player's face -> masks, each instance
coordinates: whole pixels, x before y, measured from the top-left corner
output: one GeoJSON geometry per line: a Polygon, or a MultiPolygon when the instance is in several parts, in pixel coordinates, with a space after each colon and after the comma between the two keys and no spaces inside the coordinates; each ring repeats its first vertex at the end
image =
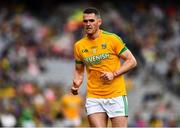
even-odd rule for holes
{"type": "Polygon", "coordinates": [[[84,14],[83,17],[83,24],[85,29],[85,33],[89,35],[92,35],[96,33],[99,28],[99,27],[101,24],[101,19],[97,17],[94,13],[89,13],[91,14],[84,14]]]}

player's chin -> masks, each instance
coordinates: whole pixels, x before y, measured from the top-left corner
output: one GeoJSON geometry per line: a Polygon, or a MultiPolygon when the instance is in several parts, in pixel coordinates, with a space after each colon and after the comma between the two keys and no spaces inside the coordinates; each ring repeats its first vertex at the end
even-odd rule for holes
{"type": "Polygon", "coordinates": [[[88,35],[92,35],[94,33],[89,32],[85,33],[88,35]]]}

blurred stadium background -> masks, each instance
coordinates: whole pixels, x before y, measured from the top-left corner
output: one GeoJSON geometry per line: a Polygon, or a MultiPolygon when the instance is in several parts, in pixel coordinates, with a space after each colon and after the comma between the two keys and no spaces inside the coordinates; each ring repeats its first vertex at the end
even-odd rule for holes
{"type": "MultiPolygon", "coordinates": [[[[129,103],[129,126],[134,127],[180,127],[180,6],[177,1],[167,0],[152,1],[152,0],[119,1],[117,0],[113,1],[97,0],[92,1],[80,0],[68,0],[64,1],[52,0],[7,0],[5,1],[0,1],[0,126],[48,127],[55,126],[53,127],[63,126],[63,118],[61,102],[62,96],[69,92],[70,87],[73,75],[74,62],[73,57],[73,45],[75,41],[81,38],[83,30],[81,20],[82,10],[90,6],[97,7],[101,12],[103,20],[103,24],[101,28],[117,34],[123,39],[127,46],[133,53],[138,61],[138,67],[126,75],[126,79],[129,103]]],[[[80,126],[84,127],[88,126],[84,108],[82,108],[81,118],[82,122],[80,126]]],[[[85,81],[80,91],[83,100],[85,96],[85,81]]]]}

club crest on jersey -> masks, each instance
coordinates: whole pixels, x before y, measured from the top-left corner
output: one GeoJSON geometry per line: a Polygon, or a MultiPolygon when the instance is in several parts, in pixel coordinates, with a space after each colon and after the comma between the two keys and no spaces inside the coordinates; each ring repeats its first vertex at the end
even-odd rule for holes
{"type": "Polygon", "coordinates": [[[103,50],[104,49],[107,47],[106,43],[104,43],[101,45],[103,50]]]}

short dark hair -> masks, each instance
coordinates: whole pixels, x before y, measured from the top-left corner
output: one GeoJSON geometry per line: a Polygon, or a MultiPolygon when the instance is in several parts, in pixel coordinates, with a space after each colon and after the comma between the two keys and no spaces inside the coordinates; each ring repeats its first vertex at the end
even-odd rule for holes
{"type": "Polygon", "coordinates": [[[94,13],[99,19],[100,17],[100,12],[98,11],[99,10],[94,7],[90,7],[86,9],[82,12],[85,14],[87,14],[94,13]]]}

